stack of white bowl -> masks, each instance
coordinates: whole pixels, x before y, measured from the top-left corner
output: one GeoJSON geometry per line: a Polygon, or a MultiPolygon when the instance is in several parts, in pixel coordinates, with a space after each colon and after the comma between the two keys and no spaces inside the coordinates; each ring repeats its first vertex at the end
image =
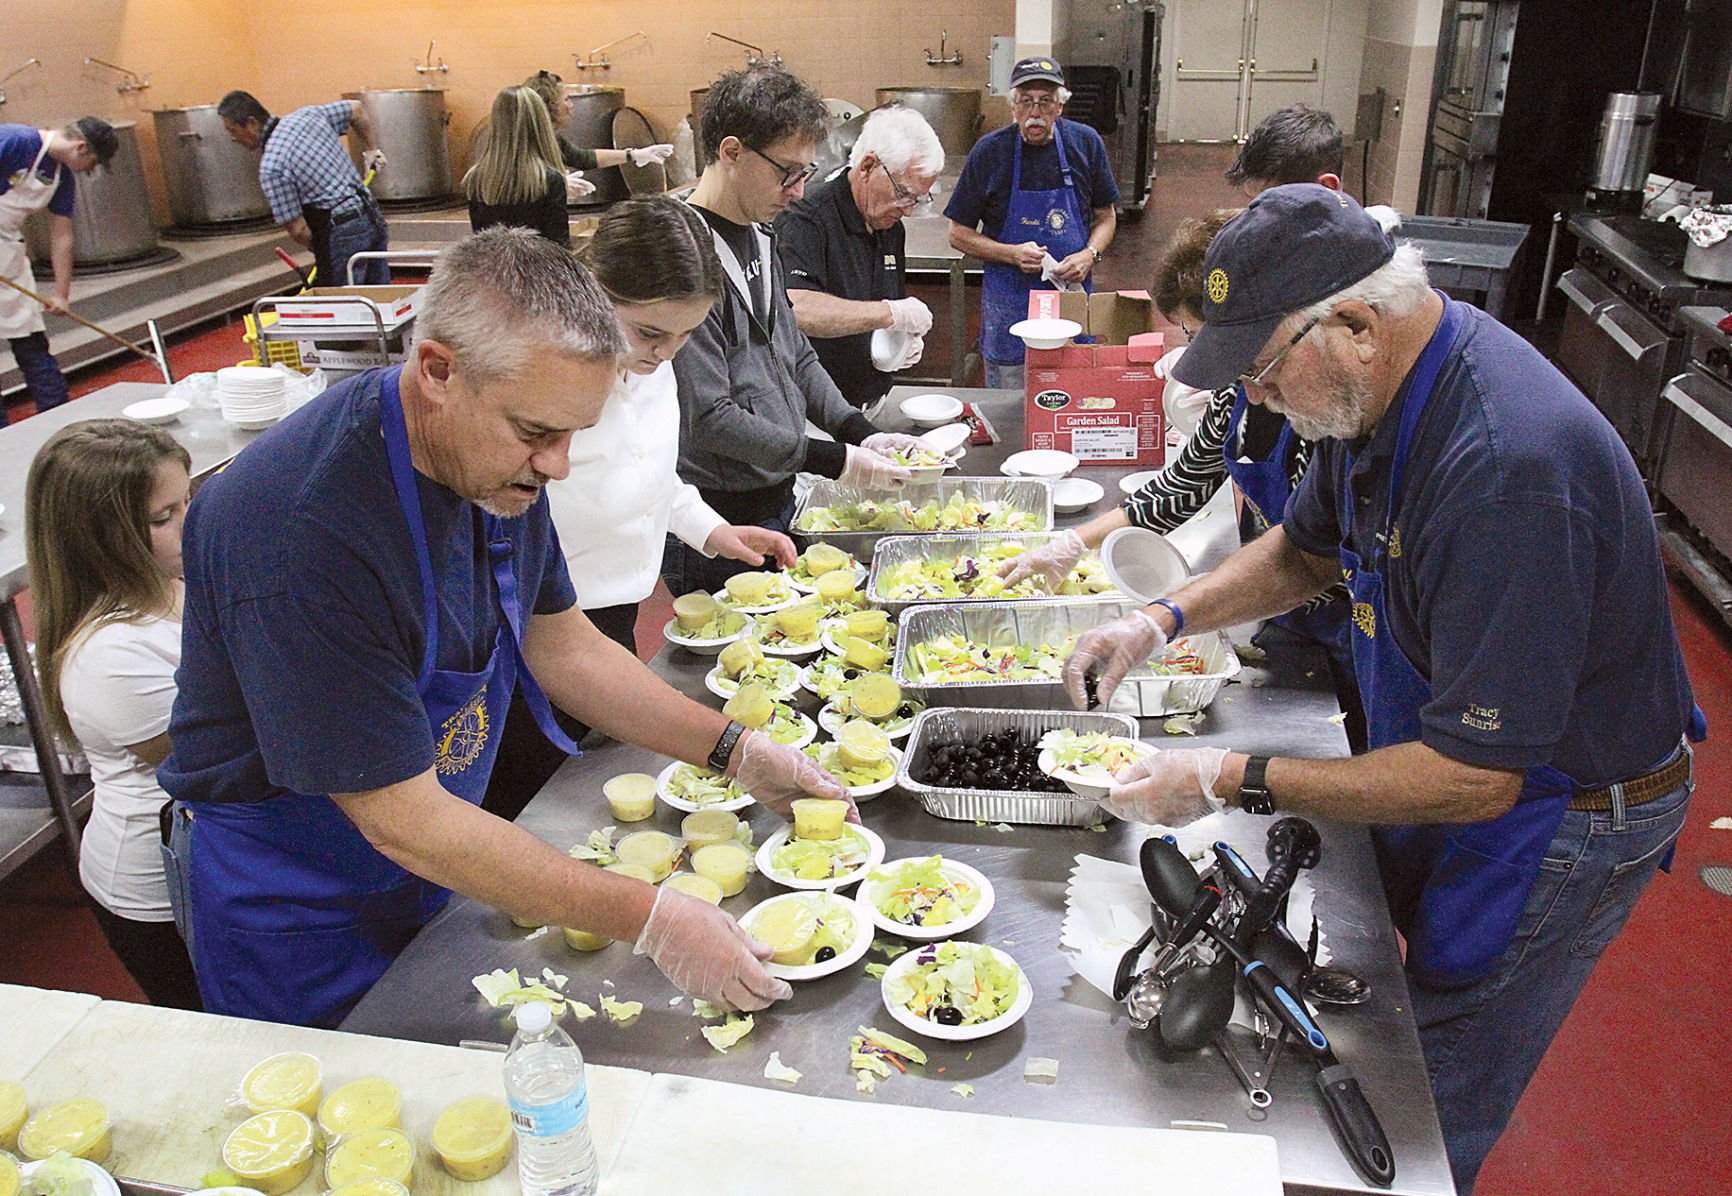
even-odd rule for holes
{"type": "Polygon", "coordinates": [[[274,369],[256,366],[236,366],[217,370],[217,394],[220,410],[224,418],[244,428],[260,428],[278,421],[287,412],[288,400],[285,375],[274,369]]]}

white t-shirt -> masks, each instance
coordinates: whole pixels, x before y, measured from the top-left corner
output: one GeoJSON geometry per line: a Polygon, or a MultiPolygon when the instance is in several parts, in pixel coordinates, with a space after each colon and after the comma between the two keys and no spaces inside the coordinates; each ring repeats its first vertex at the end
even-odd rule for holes
{"type": "Polygon", "coordinates": [[[92,812],[81,841],[80,876],[88,892],[111,913],[136,921],[163,922],[173,920],[160,851],[159,810],[169,798],[157,782],[155,767],[125,749],[166,732],[176,691],[175,674],[181,655],[181,623],[150,616],[134,622],[109,620],[82,634],[65,654],[59,686],[68,719],[87,756],[95,792],[92,812]]]}
{"type": "Polygon", "coordinates": [[[642,601],[654,591],[668,532],[700,551],[711,534],[726,521],[704,502],[695,487],[681,481],[677,473],[681,417],[672,363],[664,363],[651,375],[628,374],[615,385],[596,424],[573,435],[569,455],[571,470],[567,478],[546,485],[551,512],[581,608],[596,609],[642,601]]]}

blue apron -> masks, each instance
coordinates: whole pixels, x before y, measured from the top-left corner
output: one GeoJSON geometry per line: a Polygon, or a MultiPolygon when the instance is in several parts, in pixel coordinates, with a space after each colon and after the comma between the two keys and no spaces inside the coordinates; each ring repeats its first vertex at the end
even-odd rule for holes
{"type": "MultiPolygon", "coordinates": [[[[1556,835],[1575,789],[1571,778],[1547,764],[1527,770],[1517,803],[1503,816],[1486,822],[1372,828],[1384,890],[1396,925],[1407,940],[1407,968],[1417,979],[1436,988],[1467,985],[1490,971],[1508,947],[1550,841],[1556,835]]],[[[1384,594],[1384,573],[1389,559],[1400,554],[1399,507],[1403,477],[1413,435],[1464,322],[1458,305],[1446,298],[1444,316],[1416,366],[1401,420],[1391,471],[1388,512],[1380,535],[1359,541],[1371,545],[1366,559],[1352,551],[1353,535],[1344,537],[1340,557],[1352,604],[1351,647],[1368,721],[1371,749],[1421,740],[1421,712],[1431,695],[1430,685],[1396,642],[1390,630],[1384,594]]],[[[1351,459],[1343,473],[1340,512],[1352,520],[1351,459]]]]}
{"type": "MultiPolygon", "coordinates": [[[[1015,137],[1010,198],[1006,217],[996,239],[1007,245],[1036,240],[1058,261],[1086,247],[1090,229],[1087,213],[1082,210],[1067,160],[1058,121],[1054,121],[1053,134],[1062,181],[1060,189],[1028,192],[1020,189],[1023,141],[1019,130],[1015,137]]],[[[1028,295],[1035,289],[1054,289],[1052,285],[1013,266],[989,262],[984,265],[981,342],[984,359],[1000,365],[1015,365],[1024,362],[1024,343],[1007,331],[1011,325],[1028,318],[1028,295]]],[[[1092,291],[1092,277],[1083,285],[1092,291]]]]}
{"type": "MultiPolygon", "coordinates": [[[[1248,404],[1244,388],[1238,386],[1223,448],[1226,470],[1251,509],[1258,534],[1280,523],[1292,492],[1288,466],[1296,434],[1292,424],[1284,419],[1281,434],[1271,455],[1262,461],[1239,461],[1236,447],[1248,404]]],[[[1349,638],[1349,605],[1341,595],[1310,609],[1297,609],[1271,619],[1273,623],[1322,644],[1332,657],[1352,670],[1352,648],[1349,638]]]]}
{"type": "MultiPolygon", "coordinates": [[[[330,796],[289,793],[262,802],[198,804],[190,849],[192,919],[196,970],[205,1007],[212,1012],[294,1024],[334,1027],[382,974],[400,951],[449,899],[450,891],[407,872],[374,848],[330,796]]],[[[550,705],[521,657],[522,608],[504,521],[482,513],[502,621],[485,667],[475,673],[437,669],[437,591],[398,389],[398,370],[381,380],[381,421],[396,498],[409,527],[421,576],[426,645],[416,684],[435,740],[437,780],[451,794],[479,806],[486,788],[515,685],[521,681],[527,702],[548,739],[575,756],[578,750],[553,721],[550,705]]]]}

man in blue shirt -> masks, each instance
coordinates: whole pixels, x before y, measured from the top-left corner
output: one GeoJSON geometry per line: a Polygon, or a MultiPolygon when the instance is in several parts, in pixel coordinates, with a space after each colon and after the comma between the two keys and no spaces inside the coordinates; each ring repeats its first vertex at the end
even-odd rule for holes
{"type": "Polygon", "coordinates": [[[1488,316],[1430,290],[1418,249],[1396,243],[1347,195],[1311,183],[1266,190],[1214,238],[1204,263],[1205,324],[1174,371],[1185,384],[1214,389],[1238,380],[1250,400],[1285,415],[1318,452],[1280,524],[1171,597],[1083,635],[1066,667],[1065,680],[1079,704],[1091,674],[1104,702],[1129,668],[1160,653],[1170,637],[1270,617],[1344,579],[1352,604],[1352,659],[1365,702],[1371,751],[1343,760],[1266,759],[1209,748],[1162,752],[1124,773],[1103,804],[1120,815],[1176,826],[1231,803],[1258,814],[1281,810],[1371,824],[1385,896],[1406,944],[1407,981],[1457,1190],[1466,1194],[1571,1004],[1676,839],[1693,787],[1689,742],[1704,733],[1672,625],[1659,548],[1642,480],[1615,432],[1579,391],[1529,345],[1488,316]]]}
{"type": "Polygon", "coordinates": [[[766,956],[727,915],[700,900],[601,871],[479,809],[513,692],[520,691],[549,739],[575,753],[552,720],[550,703],[615,737],[730,774],[762,803],[782,812],[803,794],[844,795],[807,757],[678,694],[592,625],[578,607],[541,487],[567,473],[571,433],[594,424],[615,381],[623,343],[609,297],[570,254],[526,230],[497,228],[464,240],[443,255],[429,282],[409,362],[347,379],[264,435],[200,490],[186,520],[183,652],[162,785],[175,799],[170,872],[205,1006],[210,1012],[334,1027],[455,889],[520,917],[636,943],[682,992],[751,1010],[790,995],[758,962],[766,956]]]}
{"type": "Polygon", "coordinates": [[[1118,190],[1101,135],[1089,126],[1061,119],[1069,93],[1058,65],[1048,58],[1027,58],[1013,66],[1009,98],[1014,122],[982,137],[971,150],[947,209],[952,247],[985,263],[981,344],[988,387],[1022,388],[1024,347],[1008,328],[1027,317],[1029,291],[1055,283],[1090,286],[1091,271],[1114,239],[1118,190]]]}
{"type": "MultiPolygon", "coordinates": [[[[296,242],[314,251],[318,284],[329,287],[348,285],[348,260],[354,253],[386,250],[389,238],[384,218],[339,138],[351,129],[361,145],[363,163],[371,170],[387,164],[383,152],[375,147],[373,131],[360,102],[347,100],[302,108],[277,119],[252,94],[237,90],[223,96],[217,111],[232,140],[246,148],[260,151],[260,182],[275,219],[296,242]]],[[[355,285],[384,285],[390,282],[389,266],[382,260],[369,260],[356,269],[355,285]]]]}
{"type": "MultiPolygon", "coordinates": [[[[0,332],[8,341],[38,412],[57,406],[68,399],[67,383],[50,351],[43,317],[44,311],[65,315],[70,296],[74,234],[72,218],[76,191],[73,173],[85,173],[110,160],[119,145],[117,136],[109,123],[88,115],[58,131],[0,123],[0,277],[32,291],[37,287],[23,236],[24,221],[34,212],[47,209],[50,223],[50,255],[55,285],[45,305],[9,287],[0,288],[0,332]]],[[[7,423],[4,407],[0,407],[0,427],[7,423]]]]}

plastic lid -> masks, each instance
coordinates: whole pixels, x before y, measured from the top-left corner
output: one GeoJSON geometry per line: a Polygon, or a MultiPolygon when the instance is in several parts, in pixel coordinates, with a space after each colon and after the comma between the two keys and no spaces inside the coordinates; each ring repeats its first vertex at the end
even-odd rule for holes
{"type": "Polygon", "coordinates": [[[1190,568],[1184,557],[1165,537],[1143,528],[1127,527],[1113,531],[1102,544],[1100,558],[1107,577],[1118,590],[1144,603],[1177,590],[1190,576],[1190,568]]]}
{"type": "Polygon", "coordinates": [[[539,1001],[528,1001],[517,1006],[514,1016],[517,1028],[521,1031],[533,1034],[546,1030],[552,1023],[551,1010],[546,1003],[539,1001]]]}

